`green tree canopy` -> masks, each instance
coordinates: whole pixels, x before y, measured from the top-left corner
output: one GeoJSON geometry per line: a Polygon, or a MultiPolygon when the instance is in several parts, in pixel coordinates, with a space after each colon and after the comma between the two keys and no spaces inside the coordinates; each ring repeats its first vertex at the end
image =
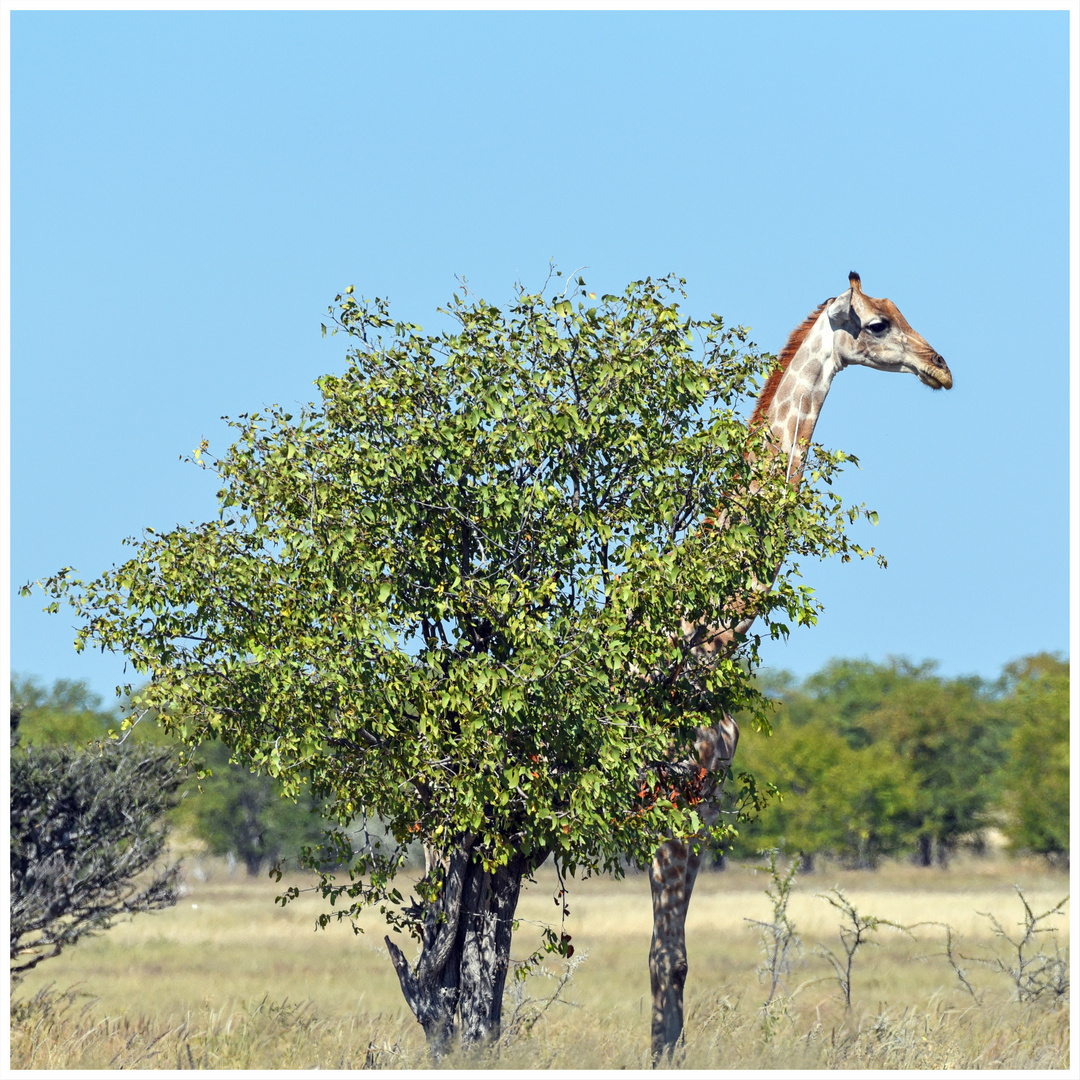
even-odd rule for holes
{"type": "Polygon", "coordinates": [[[844,739],[853,750],[876,747],[879,753],[896,755],[916,786],[915,800],[895,806],[894,830],[916,843],[922,864],[929,865],[935,852],[942,862],[964,837],[978,839],[990,823],[1001,795],[1001,771],[1006,755],[1007,719],[990,686],[969,678],[944,679],[937,674],[934,660],[916,665],[896,657],[883,664],[864,660],[833,660],[783,699],[792,725],[821,724],[844,739]]]}
{"type": "Polygon", "coordinates": [[[255,772],[241,763],[231,762],[229,749],[217,739],[202,744],[198,756],[203,772],[196,791],[189,792],[178,821],[205,843],[212,854],[236,857],[252,877],[267,865],[287,862],[295,868],[304,849],[320,843],[328,823],[323,814],[324,806],[307,791],[297,800],[284,798],[280,782],[275,777],[255,772]]]}
{"type": "Polygon", "coordinates": [[[1069,738],[1070,684],[1069,664],[1058,656],[1039,654],[1014,663],[1006,669],[1003,680],[1004,704],[1013,728],[1008,746],[1009,760],[1006,772],[1006,832],[1013,850],[1042,854],[1052,861],[1068,862],[1070,827],[1070,742],[1069,738]]]}
{"type": "Polygon", "coordinates": [[[904,761],[884,742],[855,748],[825,720],[815,717],[796,724],[791,715],[797,707],[793,702],[774,719],[772,737],[748,740],[740,745],[741,767],[776,784],[780,797],[742,828],[733,850],[746,857],[761,849],[780,848],[799,854],[805,870],[811,868],[816,855],[829,855],[854,866],[874,866],[881,857],[899,853],[916,838],[911,822],[918,800],[918,787],[904,761]]]}
{"type": "Polygon", "coordinates": [[[1002,770],[1007,754],[1008,722],[1004,711],[981,680],[962,678],[944,679],[936,674],[934,663],[913,667],[900,660],[889,664],[895,685],[874,710],[866,715],[861,725],[877,743],[890,744],[905,761],[920,792],[910,820],[917,835],[918,862],[928,867],[934,859],[943,864],[963,840],[981,843],[986,828],[995,822],[995,812],[1002,793],[1002,770]]]}
{"type": "Polygon", "coordinates": [[[386,303],[338,296],[330,314],[352,344],[347,371],[318,380],[321,402],[292,413],[276,406],[232,420],[237,442],[221,457],[194,456],[221,479],[217,520],[131,540],[131,559],[89,582],[64,569],[43,586],[83,619],[76,643],[120,650],[150,682],[142,697],[172,732],[190,744],[217,736],[241,759],[276,776],[294,794],[306,778],[345,823],[366,813],[380,815],[399,845],[416,838],[427,845],[429,872],[409,907],[392,884],[398,856],[392,849],[339,847],[352,866],[348,880],[323,878],[326,895],[377,904],[421,938],[423,950],[415,968],[390,946],[404,993],[432,1040],[441,1046],[460,1012],[467,1041],[496,1032],[513,912],[521,879],[552,853],[563,869],[619,869],[624,855],[643,863],[660,836],[690,836],[699,829],[693,771],[669,770],[670,798],[642,786],[649,771],[691,755],[694,727],[726,707],[764,721],[751,676],[760,637],[742,643],[742,657],[698,659],[675,632],[679,616],[735,623],[723,605],[733,597],[756,604],[762,633],[785,634],[789,622],[813,623],[817,602],[796,580],[799,557],[864,554],[844,533],[860,511],[843,508],[829,485],[844,456],[818,450],[797,492],[743,421],[748,393],[767,362],[716,316],[700,321],[682,316],[673,297],[682,282],[643,280],[594,304],[582,281],[554,296],[519,292],[507,310],[454,297],[450,329],[433,335],[391,318],[386,303]],[[732,522],[721,534],[704,525],[719,505],[732,522]],[[793,561],[770,593],[760,591],[786,557],[793,561]]]}
{"type": "Polygon", "coordinates": [[[10,684],[11,703],[18,708],[20,716],[19,731],[22,744],[51,745],[81,743],[102,739],[110,729],[120,729],[121,718],[117,710],[103,709],[101,697],[93,692],[85,681],[57,679],[49,689],[32,676],[12,676],[10,684]]]}

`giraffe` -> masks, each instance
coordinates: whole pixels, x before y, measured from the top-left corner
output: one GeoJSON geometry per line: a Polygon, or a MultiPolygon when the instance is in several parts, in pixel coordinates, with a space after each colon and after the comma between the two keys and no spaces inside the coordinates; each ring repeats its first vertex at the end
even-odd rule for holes
{"type": "MultiPolygon", "coordinates": [[[[772,453],[786,457],[785,475],[789,484],[798,485],[815,425],[836,372],[852,364],[889,372],[909,372],[934,389],[950,389],[953,377],[943,358],[916,332],[890,300],[867,297],[856,272],[849,273],[849,290],[822,303],[792,332],[778,359],[778,366],[763,387],[750,422],[751,427],[765,425],[772,453]]],[[[702,857],[692,843],[669,839],[659,844],[649,869],[654,916],[649,961],[652,996],[652,1056],[654,1065],[674,1051],[683,1031],[683,990],[688,970],[684,923],[702,857]]],[[[706,830],[717,822],[723,781],[738,745],[739,730],[736,721],[725,711],[714,726],[698,729],[695,746],[698,765],[706,771],[705,799],[697,808],[706,830]]],[[[682,621],[681,635],[684,648],[700,657],[730,654],[755,620],[753,601],[741,599],[727,605],[734,614],[721,626],[682,621]]],[[[719,511],[713,525],[722,529],[725,515],[719,511]]],[[[772,586],[758,586],[763,593],[772,586]]]]}

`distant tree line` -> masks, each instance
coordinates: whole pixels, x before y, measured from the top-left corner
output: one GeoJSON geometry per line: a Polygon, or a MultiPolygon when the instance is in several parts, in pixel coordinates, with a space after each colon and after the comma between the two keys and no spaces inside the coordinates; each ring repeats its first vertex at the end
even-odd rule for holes
{"type": "MultiPolygon", "coordinates": [[[[752,772],[761,784],[774,783],[779,794],[754,820],[738,823],[739,834],[725,854],[750,858],[762,849],[781,846],[810,870],[817,857],[835,858],[854,866],[872,867],[884,857],[910,857],[922,865],[945,864],[960,848],[982,849],[990,829],[1004,835],[1011,852],[1041,854],[1052,862],[1067,864],[1069,845],[1069,664],[1054,655],[1039,654],[1008,664],[997,681],[939,676],[934,662],[836,660],[800,683],[784,673],[762,672],[759,682],[776,703],[771,737],[747,730],[740,742],[734,772],[752,772]]],[[[184,798],[168,813],[172,825],[203,841],[212,854],[234,857],[251,875],[281,859],[294,864],[302,847],[318,845],[327,822],[317,801],[284,799],[277,780],[230,761],[228,748],[216,741],[202,745],[184,786],[184,798]]],[[[84,744],[119,728],[119,717],[81,682],[59,680],[48,690],[30,677],[12,682],[12,700],[20,702],[22,742],[41,746],[84,744]]],[[[128,736],[137,743],[172,744],[150,717],[128,736]]],[[[739,782],[728,785],[731,799],[738,796],[739,782]]]]}
{"type": "Polygon", "coordinates": [[[1069,846],[1069,664],[1054,655],[1040,654],[1010,663],[997,681],[939,676],[934,662],[836,660],[800,683],[785,674],[761,675],[767,692],[777,703],[771,738],[749,731],[740,742],[735,769],[776,785],[780,795],[755,820],[742,823],[729,853],[741,858],[778,845],[800,858],[806,871],[817,856],[829,856],[854,866],[872,867],[883,857],[909,856],[922,865],[944,864],[961,846],[981,850],[991,828],[1004,836],[1011,852],[1041,854],[1053,862],[1067,863],[1069,846]]]}

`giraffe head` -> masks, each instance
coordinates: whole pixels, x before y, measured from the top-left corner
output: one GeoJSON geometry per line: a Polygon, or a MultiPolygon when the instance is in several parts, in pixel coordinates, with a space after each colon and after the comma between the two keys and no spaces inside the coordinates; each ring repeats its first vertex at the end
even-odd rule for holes
{"type": "Polygon", "coordinates": [[[934,389],[949,389],[953,386],[951,373],[943,358],[913,329],[892,301],[869,297],[863,292],[859,275],[853,271],[849,275],[850,288],[827,304],[827,313],[833,332],[833,349],[842,366],[857,364],[884,371],[909,372],[934,389]]]}

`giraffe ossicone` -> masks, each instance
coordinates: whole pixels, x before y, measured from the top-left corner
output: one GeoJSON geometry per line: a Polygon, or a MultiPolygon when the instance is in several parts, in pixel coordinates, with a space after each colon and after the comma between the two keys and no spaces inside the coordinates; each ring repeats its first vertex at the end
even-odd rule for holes
{"type": "MultiPolygon", "coordinates": [[[[952,374],[943,358],[914,330],[891,300],[870,297],[863,292],[860,276],[852,270],[847,291],[822,303],[793,331],[778,358],[777,367],[763,387],[750,422],[752,427],[765,425],[769,449],[783,461],[787,482],[798,486],[816,422],[835,375],[846,366],[862,366],[881,371],[912,374],[933,390],[952,388],[952,374]]],[[[673,1052],[683,1035],[683,991],[688,970],[685,936],[685,917],[702,858],[694,843],[671,839],[659,844],[650,868],[653,913],[653,933],[649,960],[652,997],[652,1054],[654,1064],[673,1052]]],[[[695,745],[698,763],[708,774],[704,800],[697,808],[703,835],[718,821],[723,781],[734,757],[739,735],[737,722],[725,712],[712,727],[698,729],[695,745]]],[[[681,621],[682,649],[699,657],[731,655],[755,620],[754,598],[723,597],[719,607],[734,614],[719,625],[681,621]]],[[[712,527],[724,528],[725,515],[718,511],[712,527]]],[[[762,595],[772,586],[767,583],[759,587],[762,595]]]]}

